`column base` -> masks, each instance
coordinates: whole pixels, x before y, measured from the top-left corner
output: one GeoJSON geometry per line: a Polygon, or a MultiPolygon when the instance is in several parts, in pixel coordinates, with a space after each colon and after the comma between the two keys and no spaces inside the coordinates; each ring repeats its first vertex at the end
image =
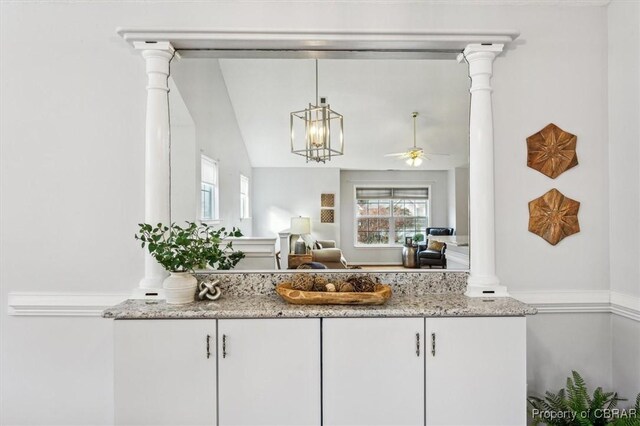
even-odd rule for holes
{"type": "Polygon", "coordinates": [[[510,297],[505,286],[476,286],[468,285],[465,295],[469,297],[483,297],[487,298],[496,297],[510,297]]]}
{"type": "Polygon", "coordinates": [[[133,290],[133,291],[130,297],[132,299],[158,300],[163,300],[166,298],[164,288],[158,288],[154,289],[150,288],[137,288],[133,290]]]}
{"type": "Polygon", "coordinates": [[[132,291],[131,299],[165,300],[165,292],[162,285],[164,278],[150,278],[146,277],[141,280],[138,287],[132,291]]]}
{"type": "Polygon", "coordinates": [[[467,288],[465,295],[469,297],[509,297],[506,286],[501,286],[497,276],[474,276],[472,273],[467,280],[467,288]]]}

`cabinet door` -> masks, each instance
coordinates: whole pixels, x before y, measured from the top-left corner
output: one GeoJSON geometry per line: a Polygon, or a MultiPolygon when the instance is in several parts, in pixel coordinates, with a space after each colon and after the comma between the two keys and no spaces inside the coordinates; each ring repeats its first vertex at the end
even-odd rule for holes
{"type": "Polygon", "coordinates": [[[325,425],[424,425],[424,341],[423,336],[424,322],[423,318],[337,318],[323,320],[323,416],[325,425]]]}
{"type": "Polygon", "coordinates": [[[237,425],[298,425],[319,425],[321,420],[320,347],[320,319],[239,319],[235,320],[219,320],[218,329],[219,373],[219,422],[220,426],[237,425]]]}
{"type": "Polygon", "coordinates": [[[115,424],[122,425],[216,425],[216,356],[215,352],[216,320],[116,320],[114,324],[115,352],[114,356],[115,388],[115,424]]]}
{"type": "Polygon", "coordinates": [[[489,318],[427,318],[425,330],[429,348],[426,357],[426,425],[471,425],[475,426],[488,425],[526,425],[526,326],[524,317],[493,317],[489,318]],[[435,340],[435,353],[431,353],[432,333],[435,340]]]}

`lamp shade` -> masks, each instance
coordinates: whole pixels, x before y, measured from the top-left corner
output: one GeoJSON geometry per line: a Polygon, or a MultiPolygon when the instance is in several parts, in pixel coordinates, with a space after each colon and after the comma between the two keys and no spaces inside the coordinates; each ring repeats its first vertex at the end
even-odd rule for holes
{"type": "Polygon", "coordinates": [[[311,234],[311,221],[309,217],[292,217],[291,222],[290,233],[296,235],[311,234]]]}

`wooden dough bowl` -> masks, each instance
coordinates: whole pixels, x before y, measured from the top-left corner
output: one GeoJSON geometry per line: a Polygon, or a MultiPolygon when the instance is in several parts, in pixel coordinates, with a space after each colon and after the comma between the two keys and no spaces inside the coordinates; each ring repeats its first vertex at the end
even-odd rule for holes
{"type": "Polygon", "coordinates": [[[374,292],[327,292],[305,291],[297,290],[292,288],[290,282],[284,282],[276,285],[276,291],[283,299],[292,304],[309,305],[383,305],[392,295],[392,290],[389,285],[381,284],[376,284],[374,292]]]}

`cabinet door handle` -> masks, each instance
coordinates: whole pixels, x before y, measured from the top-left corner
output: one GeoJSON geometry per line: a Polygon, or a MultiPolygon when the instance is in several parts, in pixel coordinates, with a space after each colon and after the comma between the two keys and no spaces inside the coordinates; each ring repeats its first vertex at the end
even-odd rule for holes
{"type": "Polygon", "coordinates": [[[420,357],[420,334],[418,333],[416,333],[416,356],[420,357]]]}
{"type": "Polygon", "coordinates": [[[227,354],[226,349],[226,342],[227,336],[223,334],[222,339],[222,350],[223,358],[226,358],[227,354]]]}
{"type": "Polygon", "coordinates": [[[211,355],[210,348],[210,339],[212,337],[208,334],[207,333],[206,340],[206,358],[209,359],[211,355]]]}
{"type": "Polygon", "coordinates": [[[432,333],[431,334],[431,350],[432,356],[434,356],[435,358],[436,352],[436,333],[434,332],[432,333]]]}

